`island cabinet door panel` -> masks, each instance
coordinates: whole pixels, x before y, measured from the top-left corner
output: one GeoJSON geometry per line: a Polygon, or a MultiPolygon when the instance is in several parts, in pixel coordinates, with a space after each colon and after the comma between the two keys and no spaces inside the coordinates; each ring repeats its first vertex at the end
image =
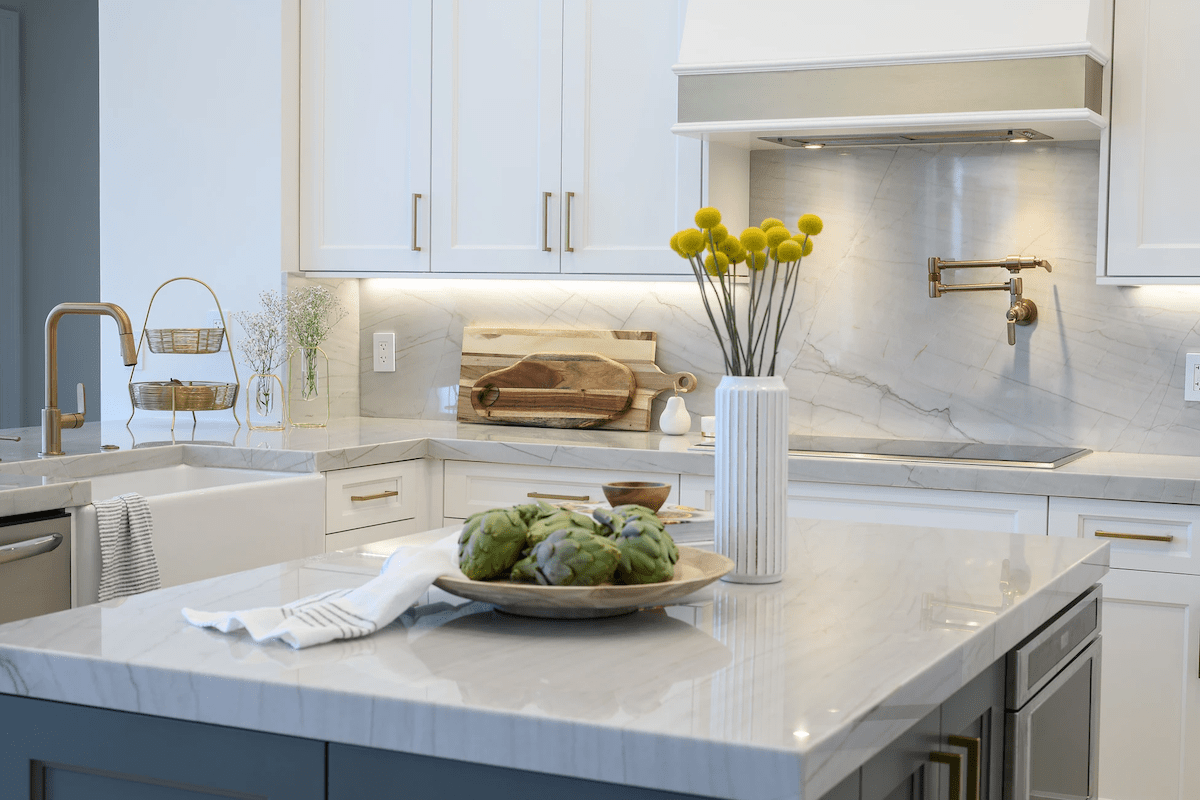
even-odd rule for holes
{"type": "Polygon", "coordinates": [[[431,99],[431,0],[372,0],[350,3],[333,0],[306,0],[301,4],[300,197],[302,271],[398,272],[429,270],[430,127],[431,99]]]}
{"type": "Polygon", "coordinates": [[[264,800],[322,800],[325,796],[325,743],[223,727],[0,694],[0,782],[5,800],[190,800],[202,798],[254,797],[264,800]]]}
{"type": "Polygon", "coordinates": [[[432,268],[433,272],[558,273],[561,244],[558,237],[561,167],[562,0],[447,0],[435,3],[433,35],[432,191],[432,268]]]}
{"type": "Polygon", "coordinates": [[[643,0],[635,5],[591,0],[565,0],[563,36],[562,273],[691,274],[686,262],[669,249],[669,237],[677,230],[694,226],[694,215],[701,202],[701,141],[670,133],[677,116],[677,77],[670,69],[677,59],[686,6],[685,0],[643,0]]]}
{"type": "Polygon", "coordinates": [[[861,769],[861,800],[940,800],[946,796],[938,791],[945,769],[931,759],[931,754],[943,750],[940,739],[940,707],[934,709],[884,750],[870,759],[861,769]]]}
{"type": "Polygon", "coordinates": [[[1005,662],[1002,658],[974,679],[943,704],[941,711],[942,742],[947,753],[964,754],[963,783],[968,787],[966,797],[981,800],[1003,800],[1003,778],[1005,735],[1005,662]]]}
{"type": "Polygon", "coordinates": [[[1101,706],[1098,779],[1100,796],[1106,800],[1196,800],[1200,794],[1200,657],[1200,576],[1116,569],[1103,578],[1103,652],[1101,670],[1101,706]]]}
{"type": "Polygon", "coordinates": [[[576,800],[701,800],[701,796],[663,791],[465,762],[330,743],[328,757],[328,800],[501,800],[529,800],[533,798],[559,798],[576,800]]]}

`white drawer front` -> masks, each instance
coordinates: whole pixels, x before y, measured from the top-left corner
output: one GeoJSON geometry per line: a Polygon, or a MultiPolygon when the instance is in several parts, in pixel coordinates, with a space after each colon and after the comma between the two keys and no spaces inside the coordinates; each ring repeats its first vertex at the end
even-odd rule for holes
{"type": "Polygon", "coordinates": [[[657,473],[507,465],[446,461],[444,469],[444,513],[445,517],[464,518],[481,511],[542,499],[552,503],[573,500],[577,502],[604,502],[602,484],[614,481],[633,480],[666,482],[673,486],[666,504],[677,504],[679,493],[679,474],[657,473]]]}
{"type": "Polygon", "coordinates": [[[1051,497],[1050,502],[1049,531],[1052,535],[1089,538],[1110,542],[1111,568],[1148,570],[1177,573],[1200,574],[1200,560],[1193,558],[1193,531],[1200,519],[1200,506],[1051,497]]]}
{"type": "Polygon", "coordinates": [[[417,517],[424,491],[422,464],[420,460],[402,462],[326,472],[327,505],[326,534],[373,525],[411,519],[417,517]]]}

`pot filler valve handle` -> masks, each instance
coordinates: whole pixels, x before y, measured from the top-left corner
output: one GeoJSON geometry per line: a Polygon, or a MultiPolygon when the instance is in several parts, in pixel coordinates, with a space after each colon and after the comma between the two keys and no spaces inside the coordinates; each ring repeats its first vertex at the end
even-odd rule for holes
{"type": "Polygon", "coordinates": [[[1022,297],[1023,285],[1020,275],[1021,270],[1041,267],[1052,273],[1052,265],[1047,261],[1034,256],[1010,255],[1003,259],[964,261],[947,261],[935,256],[928,259],[929,296],[934,299],[951,292],[1004,291],[1010,292],[1010,307],[1006,313],[1008,345],[1016,345],[1016,325],[1029,325],[1037,319],[1037,309],[1033,301],[1022,297]],[[998,267],[1007,269],[1012,277],[1006,282],[981,284],[946,284],[942,282],[942,269],[983,268],[998,267]]]}
{"type": "Polygon", "coordinates": [[[61,427],[69,429],[78,428],[84,424],[86,413],[86,392],[84,384],[81,382],[77,384],[77,405],[78,411],[74,413],[65,413],[61,415],[61,427]]]}

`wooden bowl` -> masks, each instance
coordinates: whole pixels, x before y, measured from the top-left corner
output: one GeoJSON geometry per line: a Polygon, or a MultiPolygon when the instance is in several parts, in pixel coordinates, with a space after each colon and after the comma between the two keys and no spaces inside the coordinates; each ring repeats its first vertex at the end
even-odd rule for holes
{"type": "Polygon", "coordinates": [[[671,490],[671,485],[667,483],[640,481],[624,481],[605,484],[601,487],[606,498],[613,507],[629,504],[641,505],[657,512],[665,502],[671,490]]]}

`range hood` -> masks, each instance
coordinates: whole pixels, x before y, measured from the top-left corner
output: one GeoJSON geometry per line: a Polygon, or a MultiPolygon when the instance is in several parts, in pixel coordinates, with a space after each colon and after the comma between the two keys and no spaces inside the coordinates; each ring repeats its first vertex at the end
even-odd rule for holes
{"type": "Polygon", "coordinates": [[[904,4],[885,0],[689,0],[678,65],[678,121],[674,133],[751,149],[798,147],[1097,139],[1107,123],[1107,72],[1112,34],[1112,0],[912,0],[904,4]]]}

